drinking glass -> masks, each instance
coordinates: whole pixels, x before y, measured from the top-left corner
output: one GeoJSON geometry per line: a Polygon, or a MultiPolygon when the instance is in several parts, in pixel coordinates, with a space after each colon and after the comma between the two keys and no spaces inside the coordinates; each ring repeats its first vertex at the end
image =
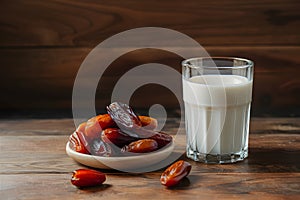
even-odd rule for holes
{"type": "Polygon", "coordinates": [[[252,96],[253,70],[254,65],[252,61],[243,58],[225,57],[200,57],[183,60],[182,65],[183,98],[185,110],[185,123],[187,138],[187,144],[186,151],[187,157],[199,162],[210,163],[231,163],[244,160],[248,155],[249,122],[250,120],[250,108],[252,96]]]}

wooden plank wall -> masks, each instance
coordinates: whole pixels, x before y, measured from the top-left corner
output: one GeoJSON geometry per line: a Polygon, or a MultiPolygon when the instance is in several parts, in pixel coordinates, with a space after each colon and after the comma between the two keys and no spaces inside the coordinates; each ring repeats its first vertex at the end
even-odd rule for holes
{"type": "MultiPolygon", "coordinates": [[[[47,0],[43,1],[33,0],[0,0],[0,55],[1,77],[0,89],[2,93],[0,100],[0,110],[3,116],[11,113],[57,111],[66,111],[70,113],[73,82],[81,63],[90,51],[98,44],[107,38],[122,31],[139,27],[151,26],[169,28],[179,31],[193,38],[206,48],[211,56],[230,56],[245,57],[251,59],[256,63],[252,112],[254,116],[300,116],[300,80],[298,75],[300,67],[300,0],[268,0],[236,1],[232,0],[224,1],[219,0],[205,1],[192,0],[188,1],[172,0],[157,1],[121,0],[108,1],[96,0],[47,0]]],[[[181,58],[171,53],[156,50],[146,49],[132,52],[120,57],[109,68],[102,80],[105,86],[104,92],[99,92],[96,96],[97,108],[102,109],[110,100],[111,90],[123,72],[137,65],[152,62],[157,62],[170,65],[179,71],[181,58]]],[[[161,87],[150,85],[142,88],[135,93],[132,99],[133,106],[140,108],[145,108],[154,103],[160,103],[171,109],[178,107],[178,102],[171,92],[161,87]]]]}

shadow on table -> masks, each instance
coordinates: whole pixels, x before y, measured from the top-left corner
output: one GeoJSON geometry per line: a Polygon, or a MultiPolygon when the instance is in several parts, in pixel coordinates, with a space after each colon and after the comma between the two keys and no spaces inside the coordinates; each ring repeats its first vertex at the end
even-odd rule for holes
{"type": "Polygon", "coordinates": [[[249,153],[249,157],[243,162],[240,164],[247,164],[250,172],[300,172],[300,151],[288,151],[281,149],[250,149],[249,153]]]}

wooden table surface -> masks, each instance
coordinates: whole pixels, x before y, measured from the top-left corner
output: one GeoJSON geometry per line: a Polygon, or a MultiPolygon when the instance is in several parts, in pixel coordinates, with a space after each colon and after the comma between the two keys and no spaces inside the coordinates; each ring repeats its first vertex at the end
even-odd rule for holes
{"type": "MultiPolygon", "coordinates": [[[[109,170],[101,170],[107,174],[107,180],[103,186],[80,190],[70,184],[71,172],[76,169],[86,167],[77,163],[67,156],[65,152],[65,145],[74,127],[72,119],[12,120],[0,120],[0,184],[0,199],[86,199],[90,200],[95,199],[177,199],[300,199],[300,118],[253,118],[251,121],[249,158],[244,161],[235,164],[213,165],[198,163],[188,160],[193,166],[190,176],[181,185],[172,189],[167,189],[160,184],[159,180],[162,170],[154,172],[139,174],[131,174],[109,170]]],[[[173,123],[166,128],[172,131],[176,126],[176,118],[173,123]]],[[[181,157],[187,160],[185,156],[181,157]]]]}

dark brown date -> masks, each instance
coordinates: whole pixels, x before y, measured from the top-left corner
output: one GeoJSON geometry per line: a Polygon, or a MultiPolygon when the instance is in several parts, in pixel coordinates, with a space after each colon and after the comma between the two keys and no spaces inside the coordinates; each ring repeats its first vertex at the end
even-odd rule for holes
{"type": "Polygon", "coordinates": [[[148,138],[153,139],[158,143],[158,148],[161,148],[167,145],[172,142],[172,138],[173,140],[172,136],[169,135],[163,132],[155,132],[155,134],[154,134],[150,137],[148,138]]]}
{"type": "Polygon", "coordinates": [[[105,174],[95,170],[87,169],[77,169],[79,170],[75,170],[72,175],[71,182],[74,185],[80,188],[83,187],[88,187],[101,185],[104,181],[105,183],[106,178],[105,174]]]}
{"type": "Polygon", "coordinates": [[[191,169],[191,164],[185,161],[181,160],[176,162],[167,168],[162,174],[160,180],[162,185],[169,187],[177,185],[180,181],[190,173],[191,169]]]}
{"type": "Polygon", "coordinates": [[[102,131],[101,135],[101,139],[105,142],[111,144],[113,144],[121,148],[122,147],[136,140],[136,138],[131,137],[128,135],[122,132],[120,129],[116,128],[108,128],[103,131],[102,131]]]}
{"type": "Polygon", "coordinates": [[[126,153],[126,152],[139,153],[145,153],[154,151],[158,149],[158,145],[156,141],[152,139],[141,139],[143,140],[138,140],[129,144],[130,145],[124,146],[121,150],[121,152],[126,153]]]}
{"type": "MultiPolygon", "coordinates": [[[[119,147],[124,147],[122,146],[127,145],[131,142],[132,142],[139,139],[132,137],[131,137],[125,133],[121,130],[116,128],[110,128],[106,129],[102,132],[101,137],[102,140],[107,143],[112,143],[119,147]]],[[[148,130],[140,130],[140,132],[144,131],[143,135],[149,135],[150,137],[146,139],[152,139],[156,141],[158,145],[158,148],[161,148],[171,143],[173,138],[169,135],[163,132],[156,132],[148,130]]]]}
{"type": "Polygon", "coordinates": [[[132,137],[139,138],[138,130],[142,128],[142,124],[139,118],[138,117],[128,105],[123,103],[118,102],[114,102],[107,106],[107,111],[113,120],[121,130],[127,134],[132,137]]]}

